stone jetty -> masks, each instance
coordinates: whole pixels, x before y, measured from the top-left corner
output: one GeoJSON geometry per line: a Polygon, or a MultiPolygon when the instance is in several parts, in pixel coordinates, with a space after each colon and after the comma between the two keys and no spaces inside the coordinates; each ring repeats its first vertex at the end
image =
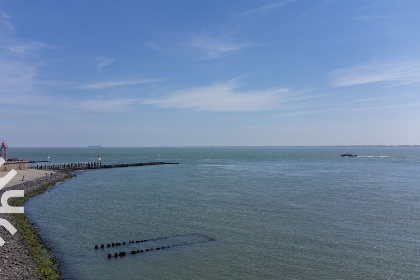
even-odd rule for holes
{"type": "MultiPolygon", "coordinates": [[[[16,229],[20,229],[12,236],[4,227],[0,227],[0,236],[7,242],[2,246],[0,248],[0,280],[16,280],[21,279],[27,280],[50,279],[39,271],[37,269],[34,259],[37,256],[34,257],[29,245],[25,241],[25,234],[18,226],[18,221],[17,216],[22,214],[2,214],[1,218],[3,218],[10,222],[16,229]]],[[[0,197],[5,191],[14,190],[25,190],[25,197],[27,197],[43,188],[47,185],[52,184],[68,176],[67,172],[54,172],[54,175],[48,175],[29,181],[24,181],[11,187],[0,190],[0,197]]],[[[30,236],[31,239],[43,244],[41,237],[35,232],[35,234],[30,236]]],[[[53,254],[44,243],[42,254],[53,254]]],[[[56,267],[55,258],[54,257],[52,260],[51,267],[56,267]]]]}
{"type": "Polygon", "coordinates": [[[44,164],[30,165],[29,167],[30,169],[49,170],[61,170],[68,171],[85,170],[92,169],[113,168],[129,167],[142,166],[158,165],[175,164],[180,164],[177,162],[157,162],[135,163],[111,164],[107,165],[96,162],[78,162],[76,163],[54,163],[44,164]]]}

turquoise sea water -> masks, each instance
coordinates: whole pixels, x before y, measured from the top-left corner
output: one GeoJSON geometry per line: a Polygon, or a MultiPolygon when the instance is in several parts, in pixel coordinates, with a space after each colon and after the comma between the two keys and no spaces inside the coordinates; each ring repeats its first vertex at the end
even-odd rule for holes
{"type": "Polygon", "coordinates": [[[355,147],[351,148],[360,158],[341,158],[340,153],[349,152],[350,148],[330,147],[271,147],[245,148],[183,148],[13,149],[13,156],[34,160],[43,160],[49,155],[52,162],[94,161],[100,154],[104,163],[123,163],[155,161],[159,153],[161,161],[177,161],[180,165],[149,166],[77,172],[77,177],[60,184],[25,204],[25,212],[56,254],[64,276],[68,279],[418,279],[420,272],[420,148],[388,147],[355,147]],[[179,245],[168,249],[131,255],[129,251],[171,245],[179,245]],[[126,241],[128,245],[94,250],[94,245],[126,241]],[[107,254],[122,251],[129,252],[125,257],[108,259],[107,254]],[[150,241],[138,243],[127,242],[146,240],[150,241]]]}

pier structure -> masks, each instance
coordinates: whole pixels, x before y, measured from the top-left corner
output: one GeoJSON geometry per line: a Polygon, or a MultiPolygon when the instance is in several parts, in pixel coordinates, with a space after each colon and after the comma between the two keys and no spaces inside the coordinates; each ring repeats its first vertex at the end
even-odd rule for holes
{"type": "Polygon", "coordinates": [[[29,165],[29,169],[48,170],[73,170],[86,169],[90,169],[99,167],[99,164],[96,162],[78,162],[74,163],[49,163],[37,164],[29,165]]]}
{"type": "Polygon", "coordinates": [[[55,163],[31,165],[29,167],[30,169],[47,170],[65,170],[69,171],[84,170],[92,169],[111,168],[131,167],[138,166],[160,165],[169,164],[180,164],[177,162],[156,162],[136,163],[114,164],[104,165],[99,162],[78,162],[74,163],[55,163]]]}

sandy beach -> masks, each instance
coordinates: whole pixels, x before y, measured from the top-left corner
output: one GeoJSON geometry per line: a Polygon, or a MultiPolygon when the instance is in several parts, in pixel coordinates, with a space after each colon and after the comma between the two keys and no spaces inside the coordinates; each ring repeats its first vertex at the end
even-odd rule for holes
{"type": "MultiPolygon", "coordinates": [[[[55,174],[55,171],[50,171],[31,169],[27,169],[29,170],[16,170],[17,174],[15,175],[11,181],[6,184],[5,188],[9,188],[18,184],[25,183],[23,182],[28,182],[47,176],[55,174]]],[[[8,172],[0,172],[0,178],[5,176],[8,172]]]]}
{"type": "MultiPolygon", "coordinates": [[[[5,244],[0,247],[0,279],[5,280],[12,280],[23,279],[28,280],[37,279],[41,279],[33,262],[31,254],[27,247],[19,230],[13,235],[8,232],[4,227],[0,227],[0,237],[5,240],[5,244]]],[[[19,170],[12,180],[0,191],[1,196],[5,190],[25,190],[25,195],[38,189],[45,185],[56,181],[66,176],[68,174],[62,172],[33,170],[19,170]]],[[[0,214],[0,218],[6,219],[9,222],[17,229],[16,215],[23,215],[21,214],[0,214]]],[[[0,172],[0,177],[4,177],[8,172],[0,172]]]]}

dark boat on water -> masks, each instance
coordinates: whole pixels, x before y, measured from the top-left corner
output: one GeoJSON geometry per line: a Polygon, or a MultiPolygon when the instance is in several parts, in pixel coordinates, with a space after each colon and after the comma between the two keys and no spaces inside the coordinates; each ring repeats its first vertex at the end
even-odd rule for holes
{"type": "Polygon", "coordinates": [[[357,157],[357,155],[356,155],[351,152],[352,153],[347,153],[341,154],[341,157],[357,157]]]}

